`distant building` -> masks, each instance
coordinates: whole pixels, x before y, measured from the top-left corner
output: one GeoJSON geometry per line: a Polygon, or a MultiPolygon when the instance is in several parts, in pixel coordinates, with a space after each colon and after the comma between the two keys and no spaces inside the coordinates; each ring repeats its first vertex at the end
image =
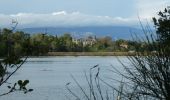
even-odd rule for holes
{"type": "Polygon", "coordinates": [[[128,46],[127,44],[126,44],[120,44],[120,47],[126,48],[127,50],[128,46]]]}
{"type": "Polygon", "coordinates": [[[77,44],[82,43],[84,47],[85,46],[88,45],[92,45],[96,43],[96,37],[92,37],[90,36],[86,38],[78,38],[80,39],[73,38],[72,41],[77,44]]]}
{"type": "Polygon", "coordinates": [[[74,38],[73,37],[72,42],[78,44],[83,42],[83,38],[79,38],[79,39],[74,38]]]}

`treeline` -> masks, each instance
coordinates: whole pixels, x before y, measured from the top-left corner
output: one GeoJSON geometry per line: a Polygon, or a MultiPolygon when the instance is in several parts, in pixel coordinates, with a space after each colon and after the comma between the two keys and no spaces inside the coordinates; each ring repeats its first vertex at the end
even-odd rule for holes
{"type": "Polygon", "coordinates": [[[143,42],[138,42],[127,40],[120,39],[118,40],[112,40],[112,38],[107,36],[106,37],[98,38],[97,38],[90,36],[85,39],[74,39],[71,35],[67,33],[59,37],[41,33],[33,34],[34,35],[27,34],[21,31],[12,32],[12,30],[8,29],[2,29],[0,32],[0,56],[2,56],[6,55],[8,50],[6,49],[12,49],[15,54],[34,55],[43,55],[49,52],[100,52],[123,52],[134,51],[136,47],[137,48],[142,51],[146,50],[147,44],[146,44],[143,42]]]}

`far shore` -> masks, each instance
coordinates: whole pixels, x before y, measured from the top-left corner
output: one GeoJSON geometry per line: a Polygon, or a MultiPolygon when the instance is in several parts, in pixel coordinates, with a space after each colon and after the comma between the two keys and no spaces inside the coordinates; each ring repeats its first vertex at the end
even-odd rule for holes
{"type": "MultiPolygon", "coordinates": [[[[58,56],[134,56],[135,54],[135,52],[47,52],[49,53],[37,56],[28,56],[31,57],[43,57],[58,56]]],[[[0,62],[3,58],[4,57],[0,57],[0,62]]]]}
{"type": "Polygon", "coordinates": [[[44,56],[133,56],[134,54],[135,53],[127,52],[47,52],[49,53],[44,56]]]}

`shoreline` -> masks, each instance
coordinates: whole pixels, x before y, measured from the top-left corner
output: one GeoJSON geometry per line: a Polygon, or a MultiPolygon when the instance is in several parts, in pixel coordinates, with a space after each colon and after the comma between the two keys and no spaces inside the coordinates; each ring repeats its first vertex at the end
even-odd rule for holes
{"type": "MultiPolygon", "coordinates": [[[[74,57],[79,56],[134,56],[135,54],[135,52],[49,52],[46,54],[35,56],[27,56],[30,57],[36,57],[34,58],[39,57],[48,57],[63,56],[76,56],[74,57]]],[[[4,58],[2,57],[0,57],[0,60],[4,58]]]]}
{"type": "Polygon", "coordinates": [[[135,53],[125,52],[49,52],[45,55],[41,55],[44,56],[131,56],[135,55],[135,53]]]}

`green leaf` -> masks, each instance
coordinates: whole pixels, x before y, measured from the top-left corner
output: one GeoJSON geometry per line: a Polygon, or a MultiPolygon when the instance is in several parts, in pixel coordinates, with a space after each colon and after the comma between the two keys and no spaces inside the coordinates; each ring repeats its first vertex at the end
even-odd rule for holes
{"type": "Polygon", "coordinates": [[[22,87],[22,89],[27,90],[26,87],[22,87]]]}
{"type": "Polygon", "coordinates": [[[31,92],[34,90],[32,89],[27,90],[30,92],[31,92]]]}
{"type": "Polygon", "coordinates": [[[10,89],[12,87],[10,86],[6,86],[10,89]]]}
{"type": "Polygon", "coordinates": [[[21,79],[20,81],[19,79],[18,84],[20,87],[24,85],[21,84],[23,84],[21,79]]]}
{"type": "Polygon", "coordinates": [[[25,86],[29,83],[29,80],[25,80],[22,85],[25,86]]]}

